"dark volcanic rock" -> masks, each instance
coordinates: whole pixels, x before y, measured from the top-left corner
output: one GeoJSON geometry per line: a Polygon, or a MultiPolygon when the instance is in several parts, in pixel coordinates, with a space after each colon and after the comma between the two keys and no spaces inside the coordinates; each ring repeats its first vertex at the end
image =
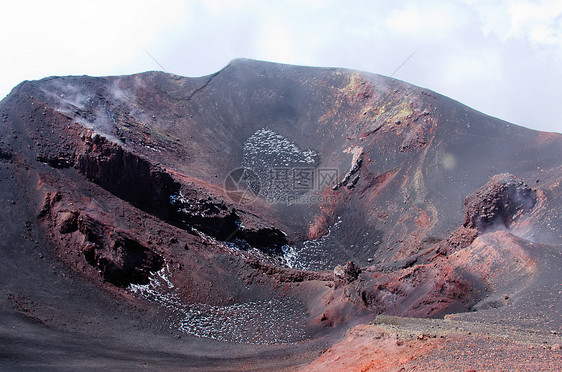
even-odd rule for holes
{"type": "Polygon", "coordinates": [[[0,160],[3,161],[7,162],[11,160],[12,156],[12,153],[6,150],[0,149],[0,160]]]}
{"type": "Polygon", "coordinates": [[[513,222],[519,217],[521,213],[527,212],[534,207],[537,201],[536,192],[515,176],[510,174],[499,174],[491,178],[488,183],[466,198],[464,203],[466,210],[464,226],[484,231],[498,224],[504,227],[510,227],[513,222]]]}
{"type": "Polygon", "coordinates": [[[162,257],[152,250],[129,237],[124,232],[114,232],[106,226],[91,218],[80,218],[79,223],[79,228],[85,239],[83,254],[88,263],[98,269],[103,279],[119,287],[126,287],[132,284],[148,284],[150,274],[159,270],[163,267],[164,261],[162,257]]]}
{"type": "Polygon", "coordinates": [[[150,273],[160,270],[163,264],[162,258],[150,250],[133,240],[125,238],[116,240],[109,248],[101,249],[95,245],[90,245],[85,248],[84,255],[87,261],[93,266],[98,268],[103,278],[107,281],[119,287],[126,287],[131,284],[148,284],[148,280],[150,273]]]}
{"type": "Polygon", "coordinates": [[[64,211],[59,214],[58,218],[59,222],[58,224],[60,233],[63,234],[72,233],[78,229],[78,218],[79,214],[74,211],[64,211]]]}
{"type": "Polygon", "coordinates": [[[123,149],[123,147],[113,143],[91,131],[84,140],[83,152],[77,156],[75,161],[77,169],[89,179],[125,200],[135,204],[148,211],[157,213],[166,216],[169,208],[170,196],[178,191],[181,186],[169,174],[155,166],[151,162],[123,149]]]}
{"type": "Polygon", "coordinates": [[[354,281],[360,276],[361,270],[358,266],[351,261],[349,261],[343,266],[337,266],[334,270],[335,275],[342,280],[346,284],[352,283],[354,281]]]}

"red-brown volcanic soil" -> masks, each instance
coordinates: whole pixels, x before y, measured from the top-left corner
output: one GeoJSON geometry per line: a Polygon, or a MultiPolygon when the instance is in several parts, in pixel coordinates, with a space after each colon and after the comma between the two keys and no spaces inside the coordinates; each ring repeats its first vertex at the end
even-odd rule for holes
{"type": "Polygon", "coordinates": [[[213,75],[194,79],[158,72],[116,77],[54,77],[19,84],[0,105],[0,370],[39,369],[303,370],[318,371],[561,370],[562,218],[562,135],[529,130],[482,114],[428,90],[382,76],[342,69],[301,67],[237,59],[213,75]]]}

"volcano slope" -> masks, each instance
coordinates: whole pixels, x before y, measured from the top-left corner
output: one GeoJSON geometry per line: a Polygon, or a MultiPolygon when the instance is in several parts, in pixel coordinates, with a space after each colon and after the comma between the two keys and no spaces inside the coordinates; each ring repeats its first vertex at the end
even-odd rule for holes
{"type": "Polygon", "coordinates": [[[358,370],[500,368],[560,369],[562,200],[562,135],[529,130],[482,114],[433,92],[382,76],[342,69],[301,67],[237,59],[212,76],[189,78],[158,72],[116,77],[55,77],[20,83],[0,104],[1,249],[0,292],[0,367],[5,368],[146,368],[250,370],[255,369],[358,370]]]}

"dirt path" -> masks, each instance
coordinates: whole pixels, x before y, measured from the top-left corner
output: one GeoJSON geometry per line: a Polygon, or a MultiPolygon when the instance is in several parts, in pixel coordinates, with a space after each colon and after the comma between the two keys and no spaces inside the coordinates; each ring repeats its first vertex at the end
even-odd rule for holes
{"type": "Polygon", "coordinates": [[[342,340],[329,349],[319,358],[302,370],[311,371],[475,371],[521,371],[525,370],[540,371],[555,371],[562,369],[562,354],[561,350],[562,338],[559,334],[541,330],[506,326],[490,326],[482,323],[447,319],[430,319],[408,318],[380,315],[369,325],[363,325],[352,328],[342,340]]]}

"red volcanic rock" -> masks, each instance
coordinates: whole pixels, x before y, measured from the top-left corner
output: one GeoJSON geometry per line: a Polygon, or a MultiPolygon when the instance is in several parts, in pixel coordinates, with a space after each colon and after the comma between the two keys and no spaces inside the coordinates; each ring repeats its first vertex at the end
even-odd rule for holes
{"type": "Polygon", "coordinates": [[[104,245],[100,245],[92,242],[87,242],[83,254],[87,261],[93,266],[100,270],[103,279],[119,287],[126,287],[132,284],[148,284],[150,273],[160,270],[163,265],[163,261],[161,257],[151,250],[136,241],[126,237],[117,236],[104,245]]]}
{"type": "Polygon", "coordinates": [[[468,196],[464,203],[466,210],[464,224],[465,227],[474,228],[483,231],[498,225],[505,227],[509,227],[518,218],[521,213],[528,211],[535,205],[537,200],[535,191],[514,175],[508,174],[500,174],[492,177],[487,184],[483,186],[474,193],[468,196]]]}
{"type": "Polygon", "coordinates": [[[378,314],[391,314],[404,316],[425,317],[437,317],[447,313],[449,308],[454,308],[467,310],[477,300],[470,294],[471,286],[469,278],[456,271],[457,264],[453,265],[447,260],[442,258],[434,261],[430,264],[418,265],[384,274],[364,275],[353,287],[357,292],[355,296],[374,312],[378,314]]]}
{"type": "Polygon", "coordinates": [[[439,244],[436,252],[440,254],[447,255],[453,252],[470,246],[474,240],[478,235],[478,230],[474,228],[464,227],[466,226],[461,226],[450,235],[447,240],[439,244]]]}
{"type": "Polygon", "coordinates": [[[430,352],[444,343],[443,339],[432,340],[420,339],[413,337],[399,335],[381,327],[366,325],[361,325],[350,329],[343,339],[329,349],[324,352],[304,370],[309,371],[395,371],[400,370],[400,366],[430,352]]]}
{"type": "Polygon", "coordinates": [[[346,284],[348,284],[354,281],[360,276],[361,270],[358,266],[351,261],[349,261],[343,266],[337,266],[334,270],[334,274],[346,284]]]}
{"type": "Polygon", "coordinates": [[[131,284],[148,284],[150,273],[160,270],[164,263],[163,258],[154,251],[131,237],[125,232],[117,231],[97,220],[88,216],[80,216],[77,223],[83,246],[82,254],[87,262],[98,270],[103,279],[119,287],[126,287],[131,284]]]}
{"type": "Polygon", "coordinates": [[[465,248],[471,244],[478,235],[478,231],[472,228],[468,228],[463,226],[453,232],[449,238],[447,239],[447,243],[450,247],[455,248],[465,248]]]}
{"type": "Polygon", "coordinates": [[[355,264],[351,261],[348,261],[344,267],[343,272],[344,270],[344,277],[347,283],[349,283],[357,279],[360,273],[361,273],[361,269],[355,264]]]}
{"type": "Polygon", "coordinates": [[[58,220],[59,230],[61,234],[72,233],[78,229],[78,213],[74,211],[63,211],[59,213],[58,220]]]}

